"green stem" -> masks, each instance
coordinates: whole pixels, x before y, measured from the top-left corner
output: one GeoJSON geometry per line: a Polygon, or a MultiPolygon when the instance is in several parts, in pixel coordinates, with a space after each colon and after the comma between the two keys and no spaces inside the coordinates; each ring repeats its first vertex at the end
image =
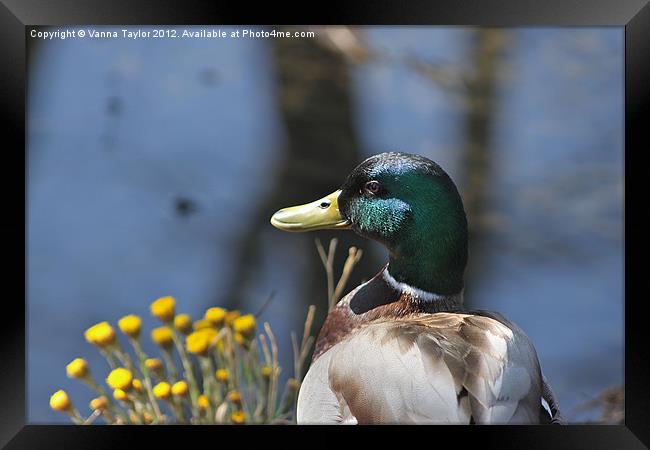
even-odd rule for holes
{"type": "Polygon", "coordinates": [[[100,348],[99,351],[102,355],[108,362],[111,369],[112,370],[113,370],[117,367],[117,363],[116,363],[114,358],[110,351],[105,350],[100,348]]]}
{"type": "Polygon", "coordinates": [[[153,408],[156,422],[160,422],[162,419],[162,414],[156,399],[153,393],[151,378],[147,367],[145,363],[146,359],[146,355],[143,350],[140,343],[138,339],[132,339],[131,341],[135,351],[138,356],[140,365],[140,369],[143,375],[145,387],[149,401],[153,408]]]}
{"type": "MultiPolygon", "coordinates": [[[[205,395],[207,395],[209,399],[216,399],[217,395],[216,395],[219,391],[219,387],[215,378],[214,377],[214,367],[209,356],[200,356],[199,360],[202,372],[203,382],[203,388],[205,395]]],[[[208,417],[208,423],[215,423],[214,413],[210,405],[208,417]]]]}
{"type": "Polygon", "coordinates": [[[175,398],[172,398],[170,402],[170,403],[175,414],[178,418],[179,423],[183,423],[181,424],[187,423],[187,421],[182,405],[182,401],[179,400],[175,398]]]}
{"type": "Polygon", "coordinates": [[[191,405],[193,415],[198,417],[200,413],[198,406],[198,398],[199,394],[198,387],[191,362],[187,353],[175,329],[171,328],[174,342],[181,358],[185,373],[189,386],[191,405]]]}
{"type": "Polygon", "coordinates": [[[175,365],[173,361],[172,355],[170,350],[163,348],[162,351],[163,358],[165,362],[169,376],[169,383],[173,383],[178,380],[178,372],[175,365]]]}
{"type": "Polygon", "coordinates": [[[118,343],[113,350],[114,354],[123,366],[124,366],[135,376],[139,375],[135,372],[135,368],[129,355],[121,349],[118,343]]]}
{"type": "Polygon", "coordinates": [[[224,389],[226,392],[222,392],[222,387],[218,385],[217,394],[217,404],[220,404],[223,400],[224,396],[228,389],[232,386],[232,377],[233,375],[229,368],[227,363],[224,359],[224,357],[216,346],[215,346],[212,352],[215,358],[216,364],[216,369],[224,369],[228,370],[230,376],[228,380],[224,385],[224,389]]]}

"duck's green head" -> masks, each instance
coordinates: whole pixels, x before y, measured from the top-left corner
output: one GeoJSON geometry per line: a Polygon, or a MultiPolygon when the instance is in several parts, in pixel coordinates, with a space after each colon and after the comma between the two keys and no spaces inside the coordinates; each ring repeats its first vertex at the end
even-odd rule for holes
{"type": "Polygon", "coordinates": [[[360,235],[379,241],[388,248],[390,257],[389,273],[398,281],[429,292],[446,295],[459,293],[463,287],[463,275],[467,259],[467,222],[461,198],[452,180],[436,163],[422,156],[405,153],[390,152],[370,157],[355,168],[338,191],[312,203],[280,210],[273,215],[270,222],[277,228],[288,231],[304,231],[327,228],[351,228],[360,235]]]}

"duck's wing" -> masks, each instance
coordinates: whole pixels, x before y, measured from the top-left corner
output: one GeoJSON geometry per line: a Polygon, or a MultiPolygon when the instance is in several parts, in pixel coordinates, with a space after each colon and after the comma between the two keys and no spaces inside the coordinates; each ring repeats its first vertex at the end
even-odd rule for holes
{"type": "Polygon", "coordinates": [[[548,406],[548,412],[550,416],[542,413],[542,421],[560,425],[565,425],[568,423],[560,409],[558,401],[550,385],[543,374],[542,376],[543,385],[542,390],[542,397],[548,406]]]}
{"type": "Polygon", "coordinates": [[[330,349],[315,361],[304,380],[298,399],[298,419],[300,423],[539,423],[541,403],[541,376],[535,352],[526,337],[490,317],[450,313],[438,313],[414,318],[371,323],[330,349]]]}

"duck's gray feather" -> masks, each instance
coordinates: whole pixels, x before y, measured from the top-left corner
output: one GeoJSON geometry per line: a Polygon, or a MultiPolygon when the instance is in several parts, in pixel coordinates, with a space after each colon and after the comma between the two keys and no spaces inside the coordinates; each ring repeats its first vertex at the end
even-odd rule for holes
{"type": "Polygon", "coordinates": [[[490,317],[460,313],[436,313],[396,320],[379,320],[370,323],[329,349],[316,360],[305,377],[298,399],[298,423],[454,423],[458,424],[519,423],[539,423],[540,417],[542,380],[535,350],[521,330],[490,317]]]}

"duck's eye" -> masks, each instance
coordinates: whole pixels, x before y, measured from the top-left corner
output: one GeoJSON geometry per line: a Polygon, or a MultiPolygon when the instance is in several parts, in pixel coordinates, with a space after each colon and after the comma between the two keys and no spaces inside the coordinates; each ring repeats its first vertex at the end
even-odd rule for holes
{"type": "Polygon", "coordinates": [[[374,194],[378,193],[380,189],[380,183],[377,181],[372,180],[366,183],[364,186],[365,191],[369,193],[374,194]]]}

